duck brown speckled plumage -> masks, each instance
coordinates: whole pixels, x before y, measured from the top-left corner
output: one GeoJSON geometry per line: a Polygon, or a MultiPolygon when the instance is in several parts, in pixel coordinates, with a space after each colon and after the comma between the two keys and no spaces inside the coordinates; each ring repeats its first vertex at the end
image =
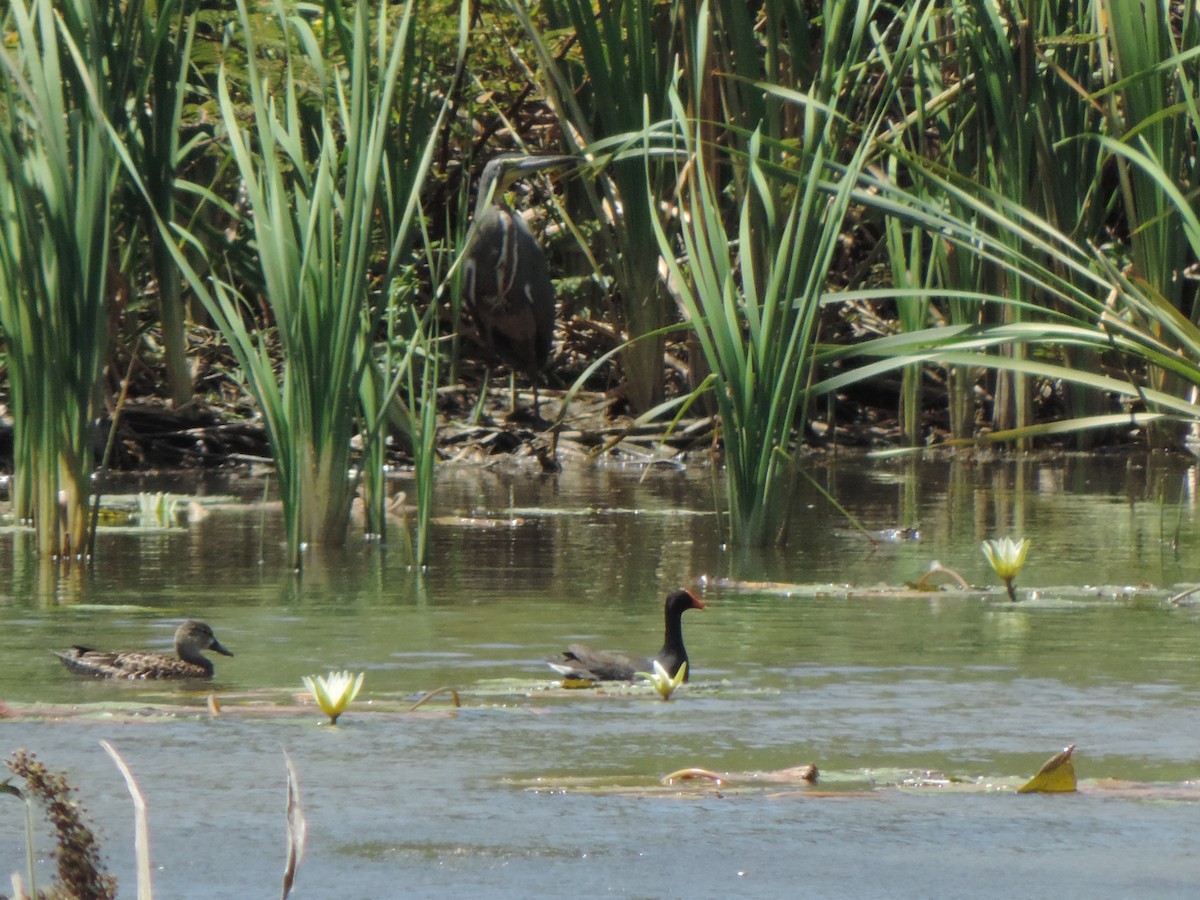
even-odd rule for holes
{"type": "MultiPolygon", "coordinates": [[[[689,658],[683,642],[681,619],[683,613],[690,609],[705,609],[704,603],[688,590],[677,590],[668,595],[664,603],[664,640],[662,648],[652,657],[632,657],[619,652],[596,650],[581,644],[569,645],[566,652],[559,657],[547,661],[554,670],[570,679],[586,681],[633,681],[638,672],[652,672],[655,660],[673,677],[689,658]]],[[[690,669],[684,676],[685,682],[691,673],[690,669]]]]}
{"type": "Polygon", "coordinates": [[[174,636],[176,657],[150,651],[102,651],[76,645],[65,651],[54,652],[70,670],[79,674],[103,678],[132,679],[190,679],[211,678],[214,673],[213,663],[200,652],[208,649],[230,657],[234,655],[217,641],[210,626],[197,620],[187,620],[178,627],[174,636]]]}

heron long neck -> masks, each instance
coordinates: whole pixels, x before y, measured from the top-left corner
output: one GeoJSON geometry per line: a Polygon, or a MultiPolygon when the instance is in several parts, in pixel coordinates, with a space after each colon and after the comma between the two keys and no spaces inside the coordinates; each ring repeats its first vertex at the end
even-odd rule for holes
{"type": "Polygon", "coordinates": [[[474,218],[477,222],[482,215],[493,202],[503,205],[503,196],[504,186],[500,177],[503,170],[503,160],[493,160],[486,164],[480,178],[474,213],[474,218]]]}

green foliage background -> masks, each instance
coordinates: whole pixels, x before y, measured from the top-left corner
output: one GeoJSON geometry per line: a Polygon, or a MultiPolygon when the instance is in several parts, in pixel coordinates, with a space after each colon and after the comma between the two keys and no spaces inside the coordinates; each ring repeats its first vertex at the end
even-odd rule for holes
{"type": "MultiPolygon", "coordinates": [[[[48,438],[35,435],[21,402],[59,367],[23,362],[21,353],[67,331],[77,357],[97,360],[62,416],[90,423],[130,372],[133,395],[164,397],[178,407],[241,404],[244,379],[260,405],[277,375],[302,365],[282,330],[261,234],[267,212],[248,189],[261,166],[278,165],[279,211],[295,210],[310,161],[326,160],[329,240],[345,237],[351,84],[384,88],[376,53],[407,26],[407,51],[380,129],[382,160],[369,199],[362,288],[336,302],[364,304],[340,336],[358,354],[334,390],[311,363],[302,378],[351,405],[373,494],[370,528],[382,532],[382,435],[392,430],[431,484],[437,424],[431,407],[439,382],[462,372],[457,258],[469,237],[471,175],[497,150],[572,152],[589,160],[586,174],[552,193],[531,184],[516,200],[564,226],[552,248],[565,310],[626,340],[607,361],[558,373],[578,386],[622,379],[631,414],[665,421],[704,397],[715,407],[727,455],[730,525],[738,544],[786,540],[790,490],[800,472],[803,428],[850,398],[901,421],[901,443],[1110,439],[1133,425],[1155,445],[1178,445],[1200,417],[1200,305],[1196,301],[1200,25],[1194,5],[1129,0],[824,2],[506,0],[389,4],[122,0],[102,9],[88,0],[17,0],[0,19],[8,84],[0,100],[7,214],[0,244],[5,403],[15,418],[18,484],[41,484],[51,474],[29,475],[48,438]],[[36,157],[32,110],[50,61],[63,70],[61,122],[90,141],[112,236],[84,253],[65,241],[36,250],[32,229],[61,233],[15,215],[18,203],[52,212],[55,200],[21,200],[20,176],[36,157]],[[23,322],[17,313],[50,289],[27,280],[29,257],[42,255],[106,273],[84,307],[95,323],[23,322]],[[227,356],[208,336],[215,325],[236,348],[228,378],[194,377],[227,356]],[[688,364],[690,382],[665,378],[666,347],[688,364]],[[288,126],[276,135],[266,110],[287,104],[288,126]],[[264,150],[273,135],[287,150],[275,163],[264,150]]],[[[341,484],[319,527],[296,525],[294,543],[343,540],[350,492],[341,484]]],[[[52,491],[21,488],[17,515],[46,523],[52,491]]],[[[83,539],[75,524],[48,537],[43,551],[77,553],[83,539]]],[[[277,451],[302,416],[279,412],[271,429],[277,451]]],[[[56,420],[48,398],[36,400],[35,416],[56,420]]],[[[334,468],[350,465],[341,435],[334,468]]],[[[64,176],[84,171],[67,159],[64,176]]]]}

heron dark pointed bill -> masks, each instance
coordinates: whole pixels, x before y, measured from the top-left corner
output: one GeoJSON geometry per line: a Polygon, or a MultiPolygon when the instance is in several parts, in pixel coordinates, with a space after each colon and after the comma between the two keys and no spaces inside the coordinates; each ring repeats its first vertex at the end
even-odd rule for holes
{"type": "Polygon", "coordinates": [[[578,157],[567,155],[530,155],[514,153],[502,153],[491,158],[485,165],[481,173],[474,214],[477,220],[490,205],[502,203],[505,193],[515,182],[539,173],[570,170],[584,165],[585,161],[578,157]]]}
{"type": "Polygon", "coordinates": [[[540,172],[579,166],[583,161],[573,156],[532,156],[505,153],[488,161],[481,175],[470,242],[465,253],[463,296],[482,341],[498,358],[529,377],[534,391],[534,419],[538,417],[537,382],[552,348],[556,313],[556,297],[543,250],[519,213],[510,208],[504,198],[506,190],[518,180],[540,172]]]}

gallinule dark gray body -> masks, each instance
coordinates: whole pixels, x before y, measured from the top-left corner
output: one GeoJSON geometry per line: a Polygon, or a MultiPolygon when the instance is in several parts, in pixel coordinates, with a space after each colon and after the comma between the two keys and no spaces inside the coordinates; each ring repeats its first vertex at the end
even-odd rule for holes
{"type": "MultiPolygon", "coordinates": [[[[703,603],[688,590],[678,590],[667,596],[664,606],[665,630],[663,647],[652,657],[635,657],[617,652],[596,650],[581,644],[571,644],[562,656],[547,661],[551,667],[566,677],[589,681],[633,681],[637,672],[653,672],[653,663],[656,659],[673,677],[688,659],[682,636],[681,616],[687,610],[705,608],[703,603]]],[[[685,675],[685,682],[691,673],[690,669],[685,675]]]]}

